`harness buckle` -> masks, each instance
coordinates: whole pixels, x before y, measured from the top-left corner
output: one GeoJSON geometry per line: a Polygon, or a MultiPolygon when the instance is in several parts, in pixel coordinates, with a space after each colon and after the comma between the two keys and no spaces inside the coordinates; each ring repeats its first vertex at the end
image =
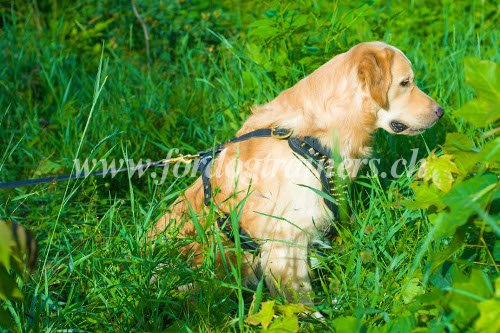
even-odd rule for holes
{"type": "Polygon", "coordinates": [[[282,128],[278,127],[273,127],[271,130],[271,135],[272,137],[277,139],[282,140],[289,138],[292,134],[293,130],[291,129],[282,128]]]}

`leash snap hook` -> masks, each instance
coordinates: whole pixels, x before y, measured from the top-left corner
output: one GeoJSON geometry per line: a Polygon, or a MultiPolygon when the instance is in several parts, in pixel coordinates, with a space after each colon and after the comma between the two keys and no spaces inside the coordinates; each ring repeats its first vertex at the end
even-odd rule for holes
{"type": "Polygon", "coordinates": [[[200,154],[190,155],[191,154],[183,155],[182,154],[177,157],[169,159],[166,159],[162,161],[164,165],[169,164],[173,164],[178,162],[188,165],[186,164],[190,164],[193,160],[198,158],[200,154]]]}

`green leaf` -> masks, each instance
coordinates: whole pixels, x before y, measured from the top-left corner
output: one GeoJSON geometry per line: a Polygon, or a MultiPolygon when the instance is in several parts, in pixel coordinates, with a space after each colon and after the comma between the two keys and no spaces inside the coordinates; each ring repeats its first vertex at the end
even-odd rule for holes
{"type": "Polygon", "coordinates": [[[282,333],[291,332],[296,332],[299,330],[299,326],[298,319],[296,316],[284,316],[278,318],[273,321],[268,330],[264,330],[264,332],[284,332],[282,333]]]}
{"type": "Polygon", "coordinates": [[[429,218],[433,224],[436,224],[436,230],[435,239],[453,235],[458,227],[465,224],[470,216],[477,212],[476,208],[483,208],[490,200],[496,186],[496,177],[491,174],[482,175],[474,177],[454,186],[450,192],[442,198],[442,202],[450,208],[450,212],[442,212],[437,215],[429,215],[429,218]]]}
{"type": "Polygon", "coordinates": [[[459,170],[461,174],[467,174],[471,169],[480,159],[481,155],[471,139],[464,134],[460,133],[448,133],[446,136],[446,140],[444,145],[441,147],[444,153],[453,155],[453,160],[455,164],[459,170]]]}
{"type": "Polygon", "coordinates": [[[275,38],[280,35],[279,34],[280,30],[272,26],[266,26],[262,25],[264,26],[259,26],[252,29],[249,33],[249,37],[253,37],[257,36],[262,39],[266,39],[275,38]]]}
{"type": "Polygon", "coordinates": [[[343,317],[336,318],[332,323],[332,324],[335,329],[337,333],[347,333],[360,332],[362,325],[361,326],[361,321],[351,316],[346,316],[348,317],[343,316],[343,317]]]}
{"type": "Polygon", "coordinates": [[[22,300],[23,296],[17,285],[15,277],[8,272],[4,266],[0,266],[0,299],[5,300],[15,300],[13,299],[22,300]]]}
{"type": "Polygon", "coordinates": [[[443,152],[451,154],[460,151],[471,151],[475,149],[475,146],[473,142],[469,137],[462,133],[447,133],[445,143],[442,147],[443,152]]]}
{"type": "Polygon", "coordinates": [[[485,175],[476,176],[463,182],[455,187],[441,200],[449,206],[452,214],[460,216],[464,223],[472,213],[476,211],[474,207],[484,207],[496,187],[497,181],[497,177],[492,174],[483,174],[485,175]]]}
{"type": "Polygon", "coordinates": [[[464,58],[464,70],[466,81],[469,84],[473,87],[479,98],[483,98],[494,103],[496,103],[500,98],[500,68],[496,63],[485,60],[481,60],[471,57],[464,58]]]}
{"type": "Polygon", "coordinates": [[[258,64],[262,66],[265,66],[267,62],[266,55],[261,51],[260,47],[253,43],[248,43],[247,46],[247,53],[250,58],[258,64]]]}
{"type": "Polygon", "coordinates": [[[442,196],[442,192],[433,185],[425,183],[413,183],[409,185],[415,193],[415,196],[413,201],[408,200],[403,202],[404,206],[409,209],[417,209],[428,208],[435,205],[439,210],[445,208],[445,206],[441,200],[442,196]]]}
{"type": "Polygon", "coordinates": [[[477,98],[465,104],[456,114],[462,117],[477,127],[485,127],[490,125],[500,118],[499,106],[500,104],[500,69],[498,65],[490,61],[483,61],[473,58],[466,58],[464,69],[466,80],[474,89],[477,95],[477,98]]]}
{"type": "Polygon", "coordinates": [[[279,34],[280,30],[275,26],[274,20],[265,18],[265,19],[256,20],[251,24],[249,25],[249,29],[248,38],[255,38],[260,41],[269,39],[273,37],[276,38],[279,34]]]}
{"type": "Polygon", "coordinates": [[[452,184],[454,180],[452,173],[458,174],[459,171],[455,164],[452,160],[453,159],[453,155],[446,154],[438,157],[432,153],[427,159],[421,166],[419,172],[423,174],[424,181],[432,180],[433,184],[443,192],[448,192],[451,188],[452,184]]]}
{"type": "Polygon", "coordinates": [[[466,281],[459,281],[463,279],[455,279],[451,287],[445,288],[449,292],[446,305],[456,313],[456,323],[463,328],[469,326],[471,321],[479,314],[478,304],[493,295],[493,289],[488,277],[484,272],[478,269],[473,269],[466,281]]]}
{"type": "Polygon", "coordinates": [[[4,266],[8,271],[10,268],[10,260],[12,248],[16,245],[12,237],[11,228],[5,221],[0,220],[0,264],[4,266]]]}
{"type": "MultiPolygon", "coordinates": [[[[463,247],[465,237],[464,232],[458,231],[459,232],[446,233],[446,236],[453,234],[453,238],[451,242],[446,248],[442,250],[435,253],[432,258],[431,263],[431,272],[433,272],[443,264],[447,260],[457,251],[463,247]]],[[[457,228],[453,228],[453,232],[454,230],[457,228]]]]}
{"type": "Polygon", "coordinates": [[[488,298],[493,296],[494,291],[490,281],[486,273],[479,269],[473,269],[469,277],[468,281],[455,283],[453,285],[455,289],[466,291],[473,295],[477,296],[480,298],[488,298]]]}
{"type": "Polygon", "coordinates": [[[481,158],[481,154],[477,152],[470,152],[458,151],[453,154],[454,158],[454,162],[457,167],[462,175],[465,175],[471,172],[471,171],[478,162],[482,162],[485,161],[481,158]]]}
{"type": "Polygon", "coordinates": [[[262,307],[260,311],[258,313],[250,315],[245,319],[245,322],[251,325],[257,326],[258,325],[262,325],[262,326],[265,330],[269,325],[273,318],[274,314],[274,301],[269,301],[262,303],[262,307]]]}
{"type": "Polygon", "coordinates": [[[498,137],[493,140],[487,143],[482,149],[480,153],[480,157],[482,161],[493,163],[500,163],[500,137],[498,137]]]}
{"type": "Polygon", "coordinates": [[[277,310],[285,316],[292,316],[299,313],[303,313],[307,311],[307,307],[305,305],[301,304],[288,304],[284,305],[279,305],[277,306],[277,310]]]}
{"type": "Polygon", "coordinates": [[[425,293],[425,288],[423,287],[419,278],[412,278],[406,285],[405,283],[406,286],[404,290],[402,290],[402,299],[405,304],[407,304],[413,301],[415,297],[424,293],[425,293]]]}
{"type": "Polygon", "coordinates": [[[397,318],[396,318],[390,322],[389,323],[387,332],[410,332],[416,325],[416,321],[413,315],[406,315],[408,316],[404,316],[397,318]]]}
{"type": "Polygon", "coordinates": [[[255,314],[260,307],[261,302],[262,300],[262,296],[264,281],[265,280],[261,278],[258,284],[254,295],[254,299],[251,306],[252,314],[255,314]],[[252,308],[253,306],[253,310],[252,308]]]}
{"type": "Polygon", "coordinates": [[[461,117],[470,122],[477,127],[485,127],[494,123],[498,119],[500,118],[500,113],[498,108],[498,104],[493,104],[487,100],[483,99],[473,99],[462,106],[455,114],[461,117]]]}
{"type": "Polygon", "coordinates": [[[474,328],[475,326],[476,331],[484,333],[495,333],[500,332],[500,301],[496,299],[491,299],[481,302],[477,305],[479,309],[480,316],[475,323],[474,328]]]}
{"type": "Polygon", "coordinates": [[[433,214],[427,215],[432,224],[436,225],[436,231],[434,235],[434,240],[440,239],[446,237],[453,235],[455,232],[457,227],[463,224],[467,221],[461,218],[456,218],[452,216],[447,212],[442,212],[438,214],[433,214]]]}

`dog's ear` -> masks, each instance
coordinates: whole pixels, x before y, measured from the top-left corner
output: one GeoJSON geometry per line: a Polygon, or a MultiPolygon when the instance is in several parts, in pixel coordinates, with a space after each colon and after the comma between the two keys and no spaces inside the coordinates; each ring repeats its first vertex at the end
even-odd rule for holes
{"type": "Polygon", "coordinates": [[[383,109],[388,109],[388,91],[392,81],[391,67],[394,54],[394,51],[388,48],[385,48],[380,50],[374,50],[366,51],[362,56],[358,69],[358,78],[367,90],[368,89],[373,100],[383,109]]]}

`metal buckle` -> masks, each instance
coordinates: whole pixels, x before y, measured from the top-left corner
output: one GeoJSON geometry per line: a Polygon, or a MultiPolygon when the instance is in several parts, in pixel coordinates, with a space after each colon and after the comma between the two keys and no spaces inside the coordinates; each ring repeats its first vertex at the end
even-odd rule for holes
{"type": "Polygon", "coordinates": [[[271,130],[271,136],[273,137],[281,140],[289,138],[292,134],[293,130],[291,129],[286,129],[277,127],[273,127],[271,130]]]}

